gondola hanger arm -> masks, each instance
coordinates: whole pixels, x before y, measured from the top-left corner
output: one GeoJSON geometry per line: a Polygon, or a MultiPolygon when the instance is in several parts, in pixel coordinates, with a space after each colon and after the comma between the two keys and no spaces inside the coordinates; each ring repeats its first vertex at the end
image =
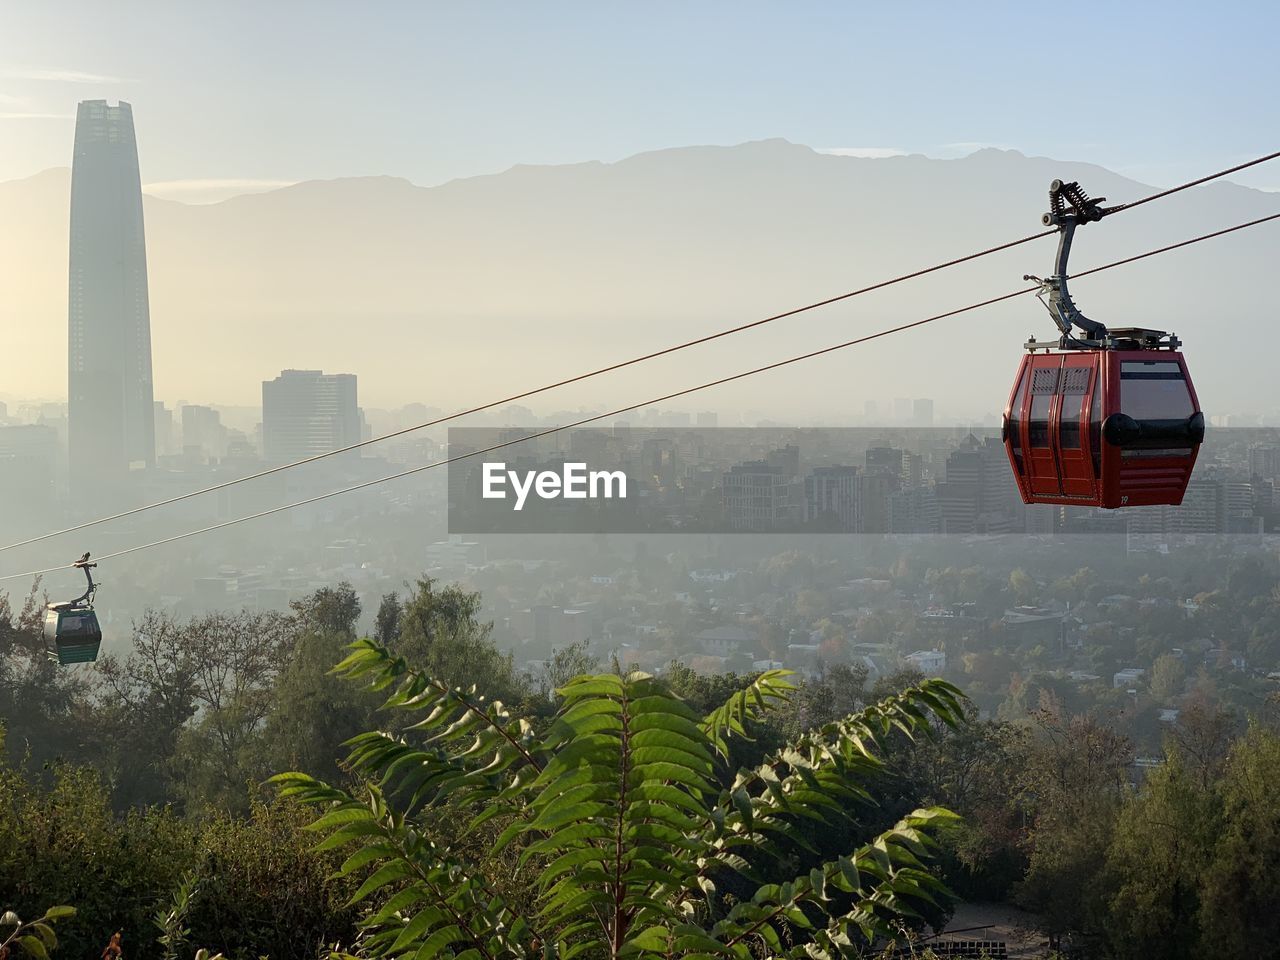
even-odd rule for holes
{"type": "Polygon", "coordinates": [[[1102,206],[1105,197],[1090,198],[1076,181],[1065,182],[1055,179],[1049,189],[1049,211],[1042,216],[1044,226],[1056,226],[1059,232],[1059,241],[1053,274],[1043,279],[1024,274],[1024,279],[1035,280],[1042,286],[1037,295],[1046,306],[1063,336],[1064,343],[1075,338],[1073,327],[1078,328],[1089,341],[1104,341],[1109,331],[1105,325],[1086,316],[1075,306],[1068,289],[1068,262],[1075,230],[1078,226],[1100,220],[1111,210],[1102,206]]]}

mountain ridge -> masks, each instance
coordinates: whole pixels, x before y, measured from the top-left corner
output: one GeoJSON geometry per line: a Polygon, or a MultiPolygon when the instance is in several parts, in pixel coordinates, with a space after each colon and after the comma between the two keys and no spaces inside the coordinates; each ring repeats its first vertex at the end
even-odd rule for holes
{"type": "MultiPolygon", "coordinates": [[[[611,162],[517,165],[507,170],[425,187],[390,175],[313,180],[202,205],[145,197],[157,397],[254,403],[262,380],[291,365],[358,373],[363,400],[375,406],[420,401],[447,408],[574,373],[1039,231],[1049,179],[1060,175],[1117,204],[1154,192],[1152,188],[1097,166],[991,148],[952,161],[915,156],[843,157],[777,138],[731,146],[707,145],[650,151],[611,162]],[[404,376],[405,358],[415,358],[414,377],[404,376]],[[199,369],[185,361],[197,347],[199,369]]],[[[776,417],[818,409],[838,420],[839,408],[892,392],[938,397],[940,405],[977,411],[1001,407],[1005,390],[976,383],[1004,379],[1026,334],[1053,332],[1041,307],[1029,302],[946,323],[954,348],[932,351],[920,332],[709,394],[696,405],[754,406],[776,417]],[[977,328],[993,347],[972,350],[973,375],[947,385],[947,359],[977,328]]],[[[0,183],[0,310],[10,354],[31,359],[0,370],[11,393],[65,381],[67,171],[0,183]]],[[[671,389],[815,347],[1016,288],[1023,273],[1048,273],[1053,245],[1029,246],[653,364],[651,376],[671,389]]],[[[1121,326],[1158,317],[1191,330],[1199,313],[1261,310],[1245,288],[1248,275],[1269,265],[1263,226],[1245,242],[1242,235],[1083,282],[1074,290],[1089,312],[1121,326]],[[1204,264],[1200,277],[1179,264],[1204,264]]],[[[1280,195],[1217,182],[1079,232],[1073,263],[1079,269],[1280,208],[1280,195]]],[[[631,374],[587,384],[546,401],[554,407],[611,405],[657,392],[646,376],[631,374]]],[[[1225,360],[1208,368],[1225,389],[1239,384],[1225,360]]]]}

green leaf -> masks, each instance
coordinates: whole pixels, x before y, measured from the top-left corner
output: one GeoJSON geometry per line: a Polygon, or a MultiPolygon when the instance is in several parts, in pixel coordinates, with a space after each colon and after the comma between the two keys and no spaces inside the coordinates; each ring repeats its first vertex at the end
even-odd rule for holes
{"type": "Polygon", "coordinates": [[[435,910],[425,909],[418,912],[403,929],[392,945],[389,952],[393,954],[397,954],[416,942],[431,926],[439,914],[435,910]]]}
{"type": "Polygon", "coordinates": [[[397,860],[384,865],[365,881],[357,891],[348,901],[348,905],[353,905],[360,902],[374,892],[387,884],[404,878],[410,874],[410,867],[403,861],[397,860]]]}
{"type": "Polygon", "coordinates": [[[380,858],[393,855],[395,848],[388,842],[383,841],[372,843],[362,848],[351,855],[333,875],[334,879],[345,877],[380,858]]]}
{"type": "Polygon", "coordinates": [[[42,941],[48,950],[56,949],[57,939],[53,929],[44,923],[40,922],[34,922],[30,927],[42,941]]]}

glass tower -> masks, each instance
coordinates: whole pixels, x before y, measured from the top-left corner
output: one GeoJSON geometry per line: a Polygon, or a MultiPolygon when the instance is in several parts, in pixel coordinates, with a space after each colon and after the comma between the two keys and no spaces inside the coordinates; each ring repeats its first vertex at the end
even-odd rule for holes
{"type": "Polygon", "coordinates": [[[69,477],[71,494],[82,504],[105,505],[131,496],[130,472],[155,466],[152,366],[147,275],[139,165],[131,105],[122,101],[116,107],[97,100],[78,104],[71,186],[69,284],[69,477]]]}

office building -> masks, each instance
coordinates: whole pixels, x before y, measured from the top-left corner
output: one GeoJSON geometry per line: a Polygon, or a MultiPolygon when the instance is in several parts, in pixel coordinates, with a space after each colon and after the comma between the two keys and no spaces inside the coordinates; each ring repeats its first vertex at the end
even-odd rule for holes
{"type": "Polygon", "coordinates": [[[263,444],[266,461],[276,463],[291,462],[358,443],[361,435],[361,422],[357,402],[357,380],[354,374],[327,374],[314,370],[286,370],[273,380],[263,382],[263,444]]]}
{"type": "Polygon", "coordinates": [[[861,528],[859,472],[856,466],[825,466],[814,468],[804,479],[804,519],[807,526],[814,529],[856,532],[861,528]]]}
{"type": "Polygon", "coordinates": [[[766,531],[794,523],[800,519],[801,508],[793,499],[793,474],[784,469],[772,456],[771,460],[751,461],[735,465],[723,478],[723,501],[729,529],[745,531],[766,531]]]}

